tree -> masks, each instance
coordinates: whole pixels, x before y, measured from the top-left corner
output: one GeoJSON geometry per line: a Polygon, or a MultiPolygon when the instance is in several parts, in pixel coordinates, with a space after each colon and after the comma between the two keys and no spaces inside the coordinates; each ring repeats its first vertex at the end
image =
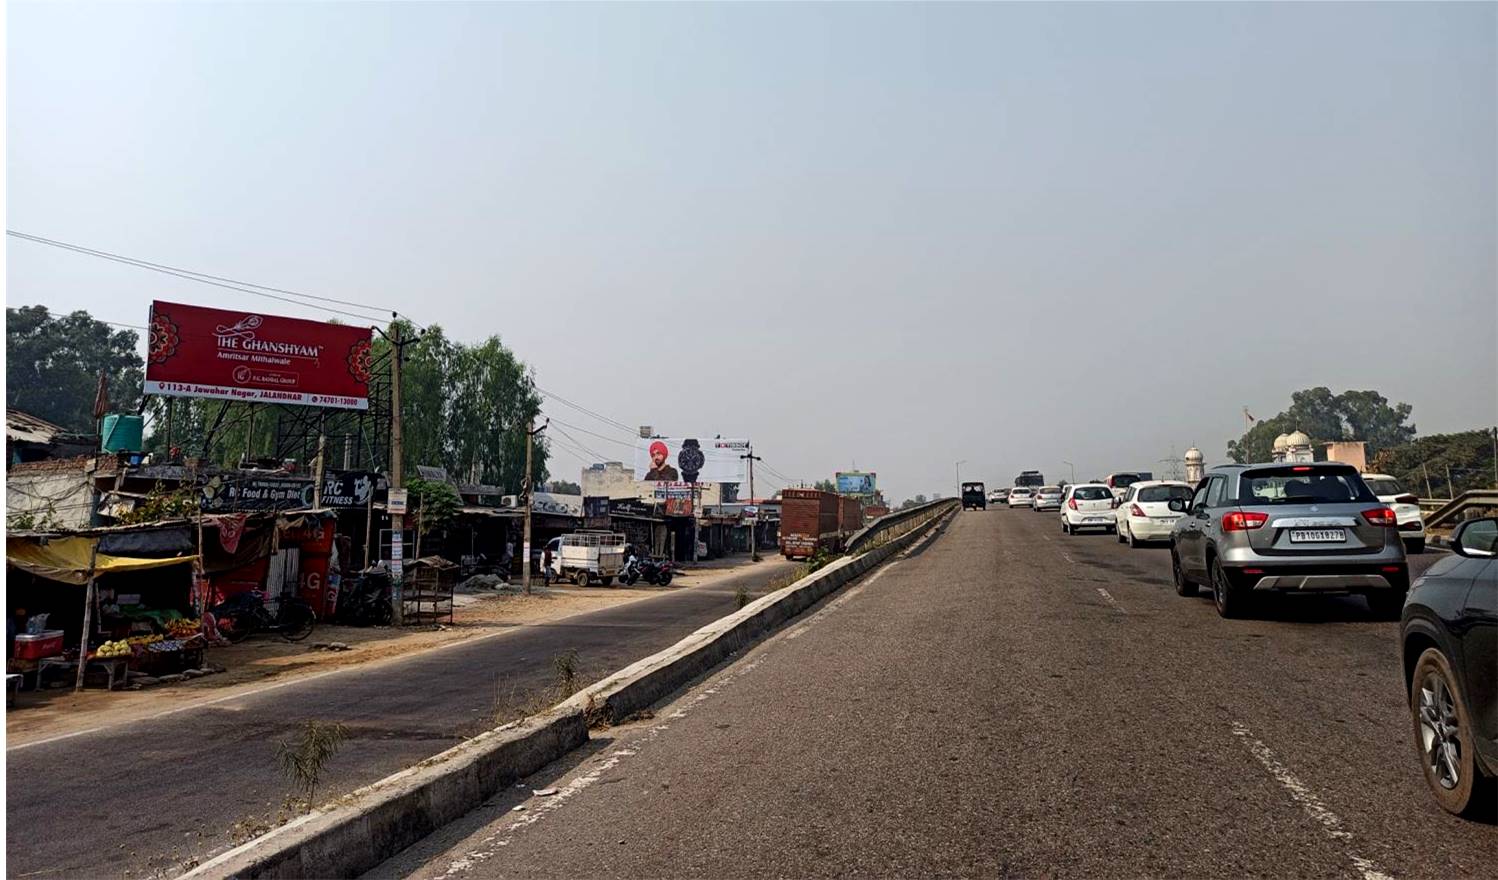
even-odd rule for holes
{"type": "Polygon", "coordinates": [[[1495,470],[1494,453],[1494,439],[1492,429],[1480,429],[1457,433],[1422,437],[1407,444],[1383,450],[1371,459],[1372,470],[1396,477],[1407,491],[1417,495],[1450,498],[1467,490],[1498,486],[1498,474],[1495,470]]]}
{"type": "Polygon", "coordinates": [[[406,487],[417,502],[416,521],[416,553],[419,557],[422,537],[436,530],[445,529],[457,516],[462,507],[462,501],[455,489],[449,483],[416,478],[406,480],[406,487]]]}
{"type": "Polygon", "coordinates": [[[75,432],[94,433],[93,409],[100,371],[107,375],[110,408],[119,411],[133,411],[138,407],[143,385],[143,362],[136,350],[139,338],[134,330],[116,330],[80,310],[61,317],[53,317],[45,306],[7,307],[6,407],[25,411],[75,432]]]}
{"type": "Polygon", "coordinates": [[[834,481],[825,479],[816,481],[814,487],[816,490],[835,493],[838,489],[834,481]]]}
{"type": "Polygon", "coordinates": [[[565,480],[558,479],[547,482],[548,491],[555,494],[582,495],[582,489],[579,484],[565,480]]]}
{"type": "Polygon", "coordinates": [[[1360,391],[1350,390],[1336,396],[1325,386],[1294,392],[1288,409],[1271,418],[1258,422],[1237,440],[1228,443],[1228,455],[1236,462],[1262,462],[1271,460],[1274,439],[1282,434],[1302,431],[1310,437],[1314,445],[1337,440],[1363,440],[1371,457],[1383,449],[1409,442],[1415,436],[1415,426],[1407,423],[1413,407],[1403,403],[1391,406],[1384,396],[1372,390],[1360,391]]]}

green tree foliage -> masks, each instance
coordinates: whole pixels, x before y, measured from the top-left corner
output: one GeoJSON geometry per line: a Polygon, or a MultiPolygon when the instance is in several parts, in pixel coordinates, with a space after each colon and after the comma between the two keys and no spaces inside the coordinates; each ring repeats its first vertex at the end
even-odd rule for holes
{"type": "Polygon", "coordinates": [[[6,407],[22,410],[79,433],[94,432],[93,408],[100,370],[107,374],[111,410],[134,411],[139,404],[143,380],[143,361],[136,351],[139,338],[135,331],[114,329],[79,310],[64,316],[52,316],[44,306],[7,307],[6,407]]]}
{"type": "Polygon", "coordinates": [[[565,480],[558,479],[551,480],[546,484],[550,492],[556,494],[581,495],[583,490],[579,484],[565,480]]]}
{"type": "Polygon", "coordinates": [[[1449,498],[1468,490],[1498,486],[1498,478],[1495,474],[1493,436],[1491,428],[1422,437],[1410,443],[1381,451],[1371,459],[1371,466],[1375,472],[1386,473],[1399,479],[1407,491],[1422,496],[1449,498]]]}
{"type": "Polygon", "coordinates": [[[1311,437],[1313,444],[1345,439],[1365,441],[1370,457],[1381,450],[1409,442],[1415,435],[1415,426],[1407,423],[1412,409],[1408,403],[1391,404],[1383,395],[1371,390],[1362,391],[1350,390],[1336,396],[1325,386],[1294,392],[1290,408],[1271,418],[1258,422],[1239,439],[1228,443],[1228,454],[1236,463],[1270,461],[1274,439],[1282,434],[1302,431],[1311,437]]]}
{"type": "MultiPolygon", "coordinates": [[[[432,325],[418,341],[404,348],[402,395],[406,472],[415,472],[416,464],[441,465],[456,479],[497,485],[518,492],[524,475],[526,427],[540,412],[541,400],[527,367],[494,336],[472,346],[450,341],[439,326],[432,325]]],[[[547,448],[543,441],[533,451],[535,481],[547,479],[547,448]]],[[[378,360],[390,350],[388,341],[377,337],[373,359],[378,360]]],[[[401,338],[415,338],[416,328],[402,321],[401,338]]]]}
{"type": "Polygon", "coordinates": [[[827,492],[837,492],[836,483],[832,480],[823,479],[815,482],[814,487],[817,490],[827,492]]]}

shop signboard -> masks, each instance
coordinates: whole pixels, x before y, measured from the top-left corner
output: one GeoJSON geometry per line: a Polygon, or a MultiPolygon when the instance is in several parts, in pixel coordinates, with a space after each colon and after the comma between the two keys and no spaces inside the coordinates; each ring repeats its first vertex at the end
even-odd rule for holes
{"type": "Polygon", "coordinates": [[[287,510],[309,508],[313,506],[313,480],[303,477],[273,477],[226,475],[216,475],[207,479],[201,488],[201,508],[206,512],[287,510]]]}
{"type": "Polygon", "coordinates": [[[361,508],[367,506],[372,500],[377,489],[383,488],[383,478],[376,473],[348,471],[327,473],[324,477],[322,496],[322,506],[329,508],[361,508]]]}
{"type": "Polygon", "coordinates": [[[576,518],[582,518],[584,514],[583,505],[583,495],[570,495],[542,492],[533,492],[532,497],[532,512],[576,518]]]}
{"type": "Polygon", "coordinates": [[[663,502],[663,511],[666,515],[675,516],[690,516],[693,512],[693,502],[696,485],[688,482],[677,482],[658,481],[654,488],[654,497],[659,501],[663,502]]]}
{"type": "Polygon", "coordinates": [[[744,439],[700,438],[670,438],[653,437],[638,439],[635,452],[635,478],[643,482],[689,483],[746,482],[744,455],[749,452],[749,441],[744,439]]]}
{"type": "Polygon", "coordinates": [[[144,390],[149,394],[367,410],[371,364],[371,328],[157,301],[152,304],[149,320],[149,341],[144,390]]]}
{"type": "Polygon", "coordinates": [[[584,498],[583,503],[584,512],[583,517],[583,529],[607,529],[610,524],[610,508],[608,496],[589,496],[584,498]]]}

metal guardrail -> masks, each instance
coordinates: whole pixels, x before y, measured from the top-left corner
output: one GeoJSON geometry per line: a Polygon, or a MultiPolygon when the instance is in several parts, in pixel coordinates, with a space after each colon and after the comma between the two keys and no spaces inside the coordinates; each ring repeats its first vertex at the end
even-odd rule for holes
{"type": "Polygon", "coordinates": [[[959,498],[949,498],[934,501],[890,513],[877,519],[852,535],[845,544],[845,553],[856,554],[871,547],[882,540],[896,537],[922,525],[934,516],[956,506],[959,502],[959,498]]]}
{"type": "Polygon", "coordinates": [[[1472,508],[1498,508],[1498,489],[1476,489],[1467,491],[1446,503],[1425,517],[1426,528],[1440,528],[1459,519],[1459,515],[1472,508]]]}

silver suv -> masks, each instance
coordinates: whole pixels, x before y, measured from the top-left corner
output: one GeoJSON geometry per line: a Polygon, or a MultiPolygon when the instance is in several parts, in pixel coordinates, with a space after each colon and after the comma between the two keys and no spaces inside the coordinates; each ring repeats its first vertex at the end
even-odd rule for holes
{"type": "Polygon", "coordinates": [[[1370,491],[1355,468],[1337,463],[1270,464],[1216,466],[1197,486],[1191,501],[1171,500],[1171,508],[1185,514],[1171,531],[1173,580],[1180,596],[1196,595],[1199,584],[1210,585],[1218,612],[1225,617],[1241,616],[1252,596],[1278,592],[1355,593],[1364,595],[1376,617],[1398,620],[1409,585],[1408,567],[1394,512],[1370,491]]]}

